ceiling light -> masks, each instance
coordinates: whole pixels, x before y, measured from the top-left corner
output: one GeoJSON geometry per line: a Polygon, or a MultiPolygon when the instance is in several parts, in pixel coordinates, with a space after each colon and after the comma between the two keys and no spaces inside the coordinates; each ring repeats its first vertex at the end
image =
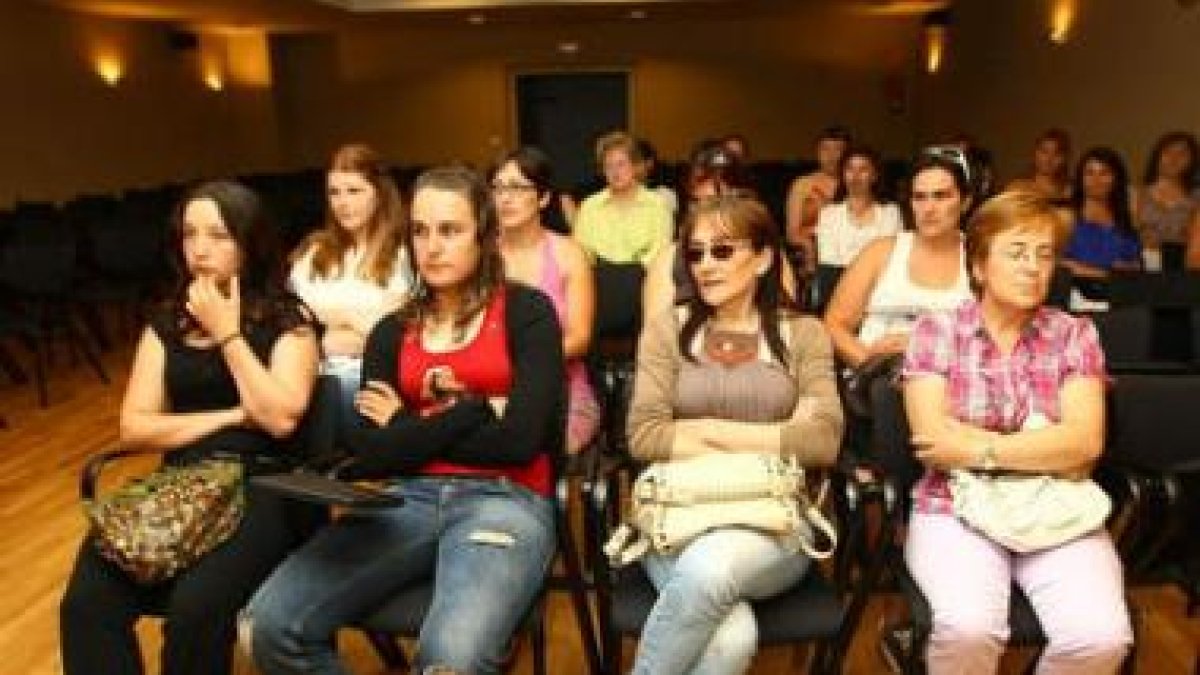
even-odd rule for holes
{"type": "Polygon", "coordinates": [[[484,24],[487,22],[487,18],[482,14],[472,14],[467,17],[467,22],[472,25],[479,26],[484,24]]]}
{"type": "Polygon", "coordinates": [[[580,50],[580,43],[576,41],[571,40],[569,41],[563,41],[558,43],[557,50],[562,54],[570,56],[577,54],[580,50]]]}
{"type": "Polygon", "coordinates": [[[643,9],[634,9],[629,12],[629,18],[633,20],[643,20],[648,18],[648,12],[643,9]]]}

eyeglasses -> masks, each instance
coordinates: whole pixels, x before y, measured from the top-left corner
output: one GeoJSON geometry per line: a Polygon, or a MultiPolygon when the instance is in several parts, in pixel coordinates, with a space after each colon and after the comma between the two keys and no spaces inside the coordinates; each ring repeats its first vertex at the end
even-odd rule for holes
{"type": "Polygon", "coordinates": [[[728,261],[741,246],[741,242],[726,241],[722,241],[706,247],[702,245],[690,245],[684,250],[683,254],[684,258],[688,264],[693,265],[699,264],[704,258],[706,253],[712,257],[715,261],[728,261]]]}
{"type": "Polygon", "coordinates": [[[532,184],[524,183],[509,183],[495,182],[490,185],[491,190],[495,193],[500,194],[507,193],[511,194],[538,190],[537,186],[532,184]]]}
{"type": "Polygon", "coordinates": [[[972,177],[971,165],[968,157],[965,151],[961,147],[950,145],[936,145],[927,147],[922,151],[922,155],[948,161],[957,165],[962,172],[965,180],[970,184],[972,177]]]}

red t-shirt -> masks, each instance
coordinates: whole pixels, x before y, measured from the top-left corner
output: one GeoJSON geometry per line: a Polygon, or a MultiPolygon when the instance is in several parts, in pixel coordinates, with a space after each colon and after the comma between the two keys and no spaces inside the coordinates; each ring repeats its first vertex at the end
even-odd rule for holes
{"type": "MultiPolygon", "coordinates": [[[[486,309],[481,328],[472,341],[457,349],[444,352],[430,352],[423,347],[419,329],[411,326],[404,329],[398,377],[400,393],[406,407],[419,411],[431,410],[439,403],[421,395],[427,371],[440,367],[446,367],[453,371],[455,377],[473,395],[489,397],[507,397],[511,388],[512,372],[508,346],[505,316],[506,308],[506,293],[501,290],[494,293],[486,309]]],[[[426,463],[417,472],[426,475],[460,475],[509,479],[547,497],[552,491],[550,457],[542,451],[526,465],[509,467],[485,467],[462,464],[436,459],[426,463]]]]}

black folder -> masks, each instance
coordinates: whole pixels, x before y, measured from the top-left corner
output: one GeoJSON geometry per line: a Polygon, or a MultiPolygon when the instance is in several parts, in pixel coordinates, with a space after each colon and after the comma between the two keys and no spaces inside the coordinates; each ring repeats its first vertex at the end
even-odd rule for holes
{"type": "Polygon", "coordinates": [[[295,472],[256,476],[250,479],[253,486],[272,491],[293,499],[313,503],[361,508],[397,507],[403,504],[404,499],[400,495],[391,494],[380,489],[307,472],[295,472]]]}

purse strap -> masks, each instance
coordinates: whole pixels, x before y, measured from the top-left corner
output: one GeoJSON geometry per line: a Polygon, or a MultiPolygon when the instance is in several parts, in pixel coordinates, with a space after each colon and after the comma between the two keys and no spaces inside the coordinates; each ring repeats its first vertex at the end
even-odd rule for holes
{"type": "MultiPolygon", "coordinates": [[[[828,548],[819,548],[814,545],[816,538],[811,543],[803,537],[799,537],[799,546],[801,551],[813,560],[824,560],[830,558],[836,551],[838,540],[835,527],[822,510],[831,481],[827,474],[822,480],[817,492],[817,497],[815,501],[809,498],[808,494],[807,485],[802,482],[797,496],[802,508],[801,512],[802,518],[828,541],[828,548]]],[[[790,455],[787,460],[790,467],[799,472],[803,471],[795,455],[790,455]]]]}

